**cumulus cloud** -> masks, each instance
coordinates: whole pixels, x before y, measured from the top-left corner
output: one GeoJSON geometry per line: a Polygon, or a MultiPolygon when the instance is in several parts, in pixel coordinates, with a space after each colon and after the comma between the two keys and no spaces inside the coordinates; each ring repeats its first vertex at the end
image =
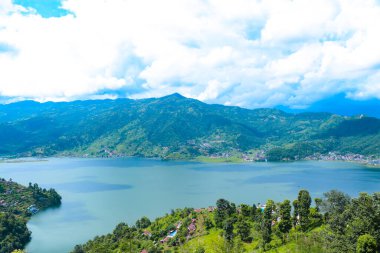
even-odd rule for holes
{"type": "Polygon", "coordinates": [[[40,15],[38,11],[15,4],[8,0],[0,0],[0,97],[27,98],[39,100],[70,100],[78,98],[127,97],[137,98],[166,95],[175,92],[208,102],[252,107],[273,106],[281,104],[296,107],[302,107],[326,97],[342,92],[354,99],[380,98],[380,34],[378,30],[380,23],[380,4],[374,0],[270,0],[266,1],[238,0],[64,0],[61,7],[67,11],[67,15],[47,18],[40,15]]]}

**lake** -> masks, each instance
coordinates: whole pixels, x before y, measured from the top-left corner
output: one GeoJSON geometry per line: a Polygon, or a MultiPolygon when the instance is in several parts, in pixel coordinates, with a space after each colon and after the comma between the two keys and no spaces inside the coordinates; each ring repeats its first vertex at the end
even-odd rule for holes
{"type": "Polygon", "coordinates": [[[36,182],[43,187],[53,187],[63,196],[62,207],[41,212],[31,218],[28,226],[32,233],[32,240],[27,247],[28,253],[58,253],[69,252],[76,244],[83,243],[95,236],[111,232],[118,223],[123,221],[132,224],[143,215],[152,219],[170,212],[171,209],[187,207],[206,207],[212,205],[220,198],[225,198],[238,204],[243,203],[251,204],[265,201],[269,199],[280,201],[286,198],[292,200],[296,198],[299,190],[304,188],[309,190],[313,198],[322,196],[323,192],[333,189],[339,189],[355,197],[360,192],[371,192],[380,191],[380,169],[368,168],[358,164],[338,162],[320,162],[316,161],[284,163],[209,164],[190,162],[165,161],[135,158],[106,159],[51,158],[46,161],[38,161],[18,163],[0,163],[0,177],[13,180],[25,185],[36,182]]]}

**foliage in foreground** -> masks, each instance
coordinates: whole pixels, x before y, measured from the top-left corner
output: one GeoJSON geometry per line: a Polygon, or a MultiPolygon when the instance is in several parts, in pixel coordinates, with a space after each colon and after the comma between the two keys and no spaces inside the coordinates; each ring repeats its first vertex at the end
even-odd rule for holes
{"type": "Polygon", "coordinates": [[[288,200],[278,203],[268,199],[265,205],[258,206],[242,204],[238,206],[224,199],[217,200],[216,208],[200,209],[194,209],[188,208],[175,210],[168,214],[152,222],[145,217],[136,222],[136,226],[129,226],[124,223],[119,224],[112,233],[97,237],[83,245],[77,245],[71,253],[98,252],[112,253],[121,252],[193,252],[197,253],[208,252],[212,253],[227,252],[280,252],[313,253],[325,252],[329,253],[352,252],[362,253],[379,252],[380,247],[380,193],[368,194],[363,192],[356,198],[352,198],[345,194],[335,190],[325,193],[322,199],[316,198],[312,207],[312,199],[308,191],[301,189],[297,199],[292,202],[288,200]],[[169,233],[174,231],[178,231],[174,237],[168,238],[169,233]]]}
{"type": "Polygon", "coordinates": [[[16,183],[11,180],[0,179],[0,253],[8,253],[14,250],[23,248],[31,240],[31,233],[27,228],[26,223],[32,214],[31,210],[37,211],[38,210],[42,210],[50,207],[59,206],[61,202],[61,196],[53,189],[46,190],[40,187],[36,184],[30,184],[26,187],[16,183]],[[36,209],[27,209],[32,206],[36,209]]]}

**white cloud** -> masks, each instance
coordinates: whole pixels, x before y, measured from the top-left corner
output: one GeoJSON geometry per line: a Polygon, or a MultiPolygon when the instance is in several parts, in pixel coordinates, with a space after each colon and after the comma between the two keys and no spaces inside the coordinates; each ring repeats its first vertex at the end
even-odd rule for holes
{"type": "Polygon", "coordinates": [[[0,96],[29,98],[41,100],[65,100],[103,95],[104,91],[110,91],[105,97],[114,97],[113,90],[131,97],[160,96],[175,92],[206,101],[251,107],[281,105],[303,106],[324,97],[343,92],[354,98],[380,98],[379,76],[380,52],[378,48],[380,41],[380,5],[374,0],[271,0],[265,1],[243,0],[93,0],[65,0],[62,6],[73,14],[55,18],[42,18],[35,10],[25,14],[25,9],[14,4],[9,0],[0,0],[0,45],[10,45],[14,52],[10,54],[0,51],[0,96]]]}

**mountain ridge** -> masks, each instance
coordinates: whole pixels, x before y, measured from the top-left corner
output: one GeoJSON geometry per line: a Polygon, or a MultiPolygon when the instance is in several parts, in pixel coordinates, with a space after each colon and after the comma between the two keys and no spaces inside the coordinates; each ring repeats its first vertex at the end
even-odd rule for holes
{"type": "Polygon", "coordinates": [[[64,155],[87,156],[133,156],[156,157],[171,159],[191,159],[201,156],[217,157],[226,156],[248,156],[255,159],[287,160],[300,159],[318,153],[339,152],[378,156],[380,151],[380,119],[362,116],[341,116],[336,114],[315,112],[287,113],[277,109],[266,108],[252,109],[214,104],[209,104],[174,93],[160,98],[141,99],[87,100],[68,102],[49,102],[43,103],[24,101],[0,106],[0,156],[37,156],[64,155]]]}

